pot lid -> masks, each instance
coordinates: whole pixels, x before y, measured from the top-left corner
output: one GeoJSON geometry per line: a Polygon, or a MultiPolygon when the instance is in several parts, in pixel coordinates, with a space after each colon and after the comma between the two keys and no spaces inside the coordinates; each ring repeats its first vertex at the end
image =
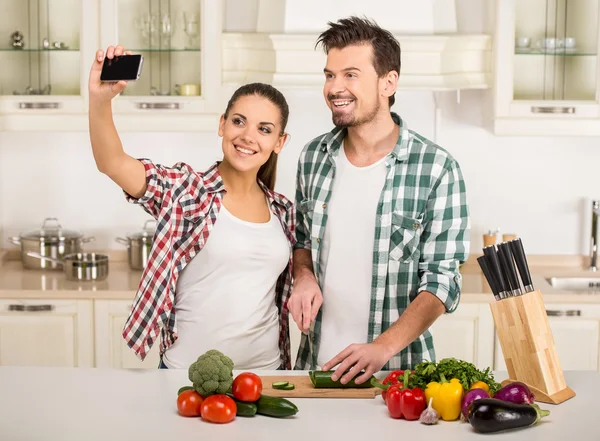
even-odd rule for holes
{"type": "Polygon", "coordinates": [[[40,229],[21,234],[21,238],[30,239],[45,239],[49,240],[79,238],[83,236],[83,234],[77,231],[63,229],[62,227],[56,218],[45,218],[40,229]]]}
{"type": "Polygon", "coordinates": [[[127,236],[130,239],[147,239],[145,238],[153,239],[156,229],[156,221],[153,219],[146,221],[143,226],[143,230],[139,232],[134,233],[127,236]]]}

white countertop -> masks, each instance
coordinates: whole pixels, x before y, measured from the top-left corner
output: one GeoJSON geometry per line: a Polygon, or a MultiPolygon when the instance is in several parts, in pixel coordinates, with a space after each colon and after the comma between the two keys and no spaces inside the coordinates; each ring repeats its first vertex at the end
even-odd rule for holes
{"type": "MultiPolygon", "coordinates": [[[[271,440],[292,441],[415,440],[419,439],[457,441],[486,439],[485,435],[474,432],[468,423],[440,421],[437,426],[426,426],[419,423],[393,419],[388,416],[386,407],[381,399],[292,399],[299,409],[297,416],[283,419],[271,418],[259,415],[252,418],[237,417],[232,423],[221,425],[207,423],[198,418],[185,418],[177,415],[176,398],[179,387],[189,384],[186,370],[134,370],[67,368],[36,368],[0,367],[0,439],[10,441],[162,441],[169,440],[260,441],[271,440]]],[[[597,424],[597,394],[600,389],[600,373],[568,371],[565,375],[569,386],[578,394],[574,398],[557,406],[540,403],[540,407],[551,410],[551,414],[534,427],[495,434],[494,440],[552,441],[557,440],[598,441],[600,436],[597,424]]],[[[496,373],[495,378],[499,382],[505,378],[505,373],[496,373]]],[[[289,374],[307,374],[295,370],[289,374]]],[[[276,372],[261,371],[265,376],[276,372]]]]}

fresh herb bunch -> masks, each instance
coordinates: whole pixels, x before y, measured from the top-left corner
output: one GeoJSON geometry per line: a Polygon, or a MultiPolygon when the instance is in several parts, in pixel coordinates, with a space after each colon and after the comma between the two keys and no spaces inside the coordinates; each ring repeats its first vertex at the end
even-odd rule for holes
{"type": "Polygon", "coordinates": [[[464,389],[468,391],[472,384],[478,381],[483,381],[489,386],[491,395],[501,388],[501,385],[495,381],[492,373],[489,367],[482,371],[478,369],[471,363],[453,358],[446,358],[441,360],[437,363],[433,362],[425,361],[415,366],[414,370],[415,374],[411,377],[411,381],[415,386],[425,389],[428,383],[433,381],[438,382],[441,380],[441,373],[448,380],[455,378],[459,379],[464,389]]]}

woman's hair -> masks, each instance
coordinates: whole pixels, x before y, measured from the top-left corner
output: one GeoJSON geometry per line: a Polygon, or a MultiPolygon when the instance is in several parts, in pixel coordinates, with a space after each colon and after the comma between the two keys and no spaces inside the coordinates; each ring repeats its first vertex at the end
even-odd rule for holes
{"type": "MultiPolygon", "coordinates": [[[[289,114],[289,110],[287,102],[285,98],[281,92],[272,86],[264,83],[251,83],[242,86],[236,90],[228,102],[224,115],[225,119],[227,119],[232,106],[236,103],[239,98],[246,96],[256,95],[267,99],[272,103],[279,108],[281,119],[280,121],[281,125],[280,137],[284,135],[288,120],[289,114]]],[[[266,163],[260,167],[257,177],[269,190],[274,190],[276,177],[277,161],[277,154],[272,152],[266,163]]]]}

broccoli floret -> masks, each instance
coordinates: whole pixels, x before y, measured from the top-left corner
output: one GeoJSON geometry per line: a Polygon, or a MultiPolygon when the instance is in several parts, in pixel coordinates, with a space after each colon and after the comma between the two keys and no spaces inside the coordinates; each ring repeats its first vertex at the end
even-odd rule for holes
{"type": "Polygon", "coordinates": [[[210,350],[198,357],[197,361],[191,364],[188,371],[188,376],[194,388],[201,396],[205,397],[215,394],[224,394],[230,391],[233,381],[233,369],[234,365],[233,361],[218,350],[210,350]]]}

